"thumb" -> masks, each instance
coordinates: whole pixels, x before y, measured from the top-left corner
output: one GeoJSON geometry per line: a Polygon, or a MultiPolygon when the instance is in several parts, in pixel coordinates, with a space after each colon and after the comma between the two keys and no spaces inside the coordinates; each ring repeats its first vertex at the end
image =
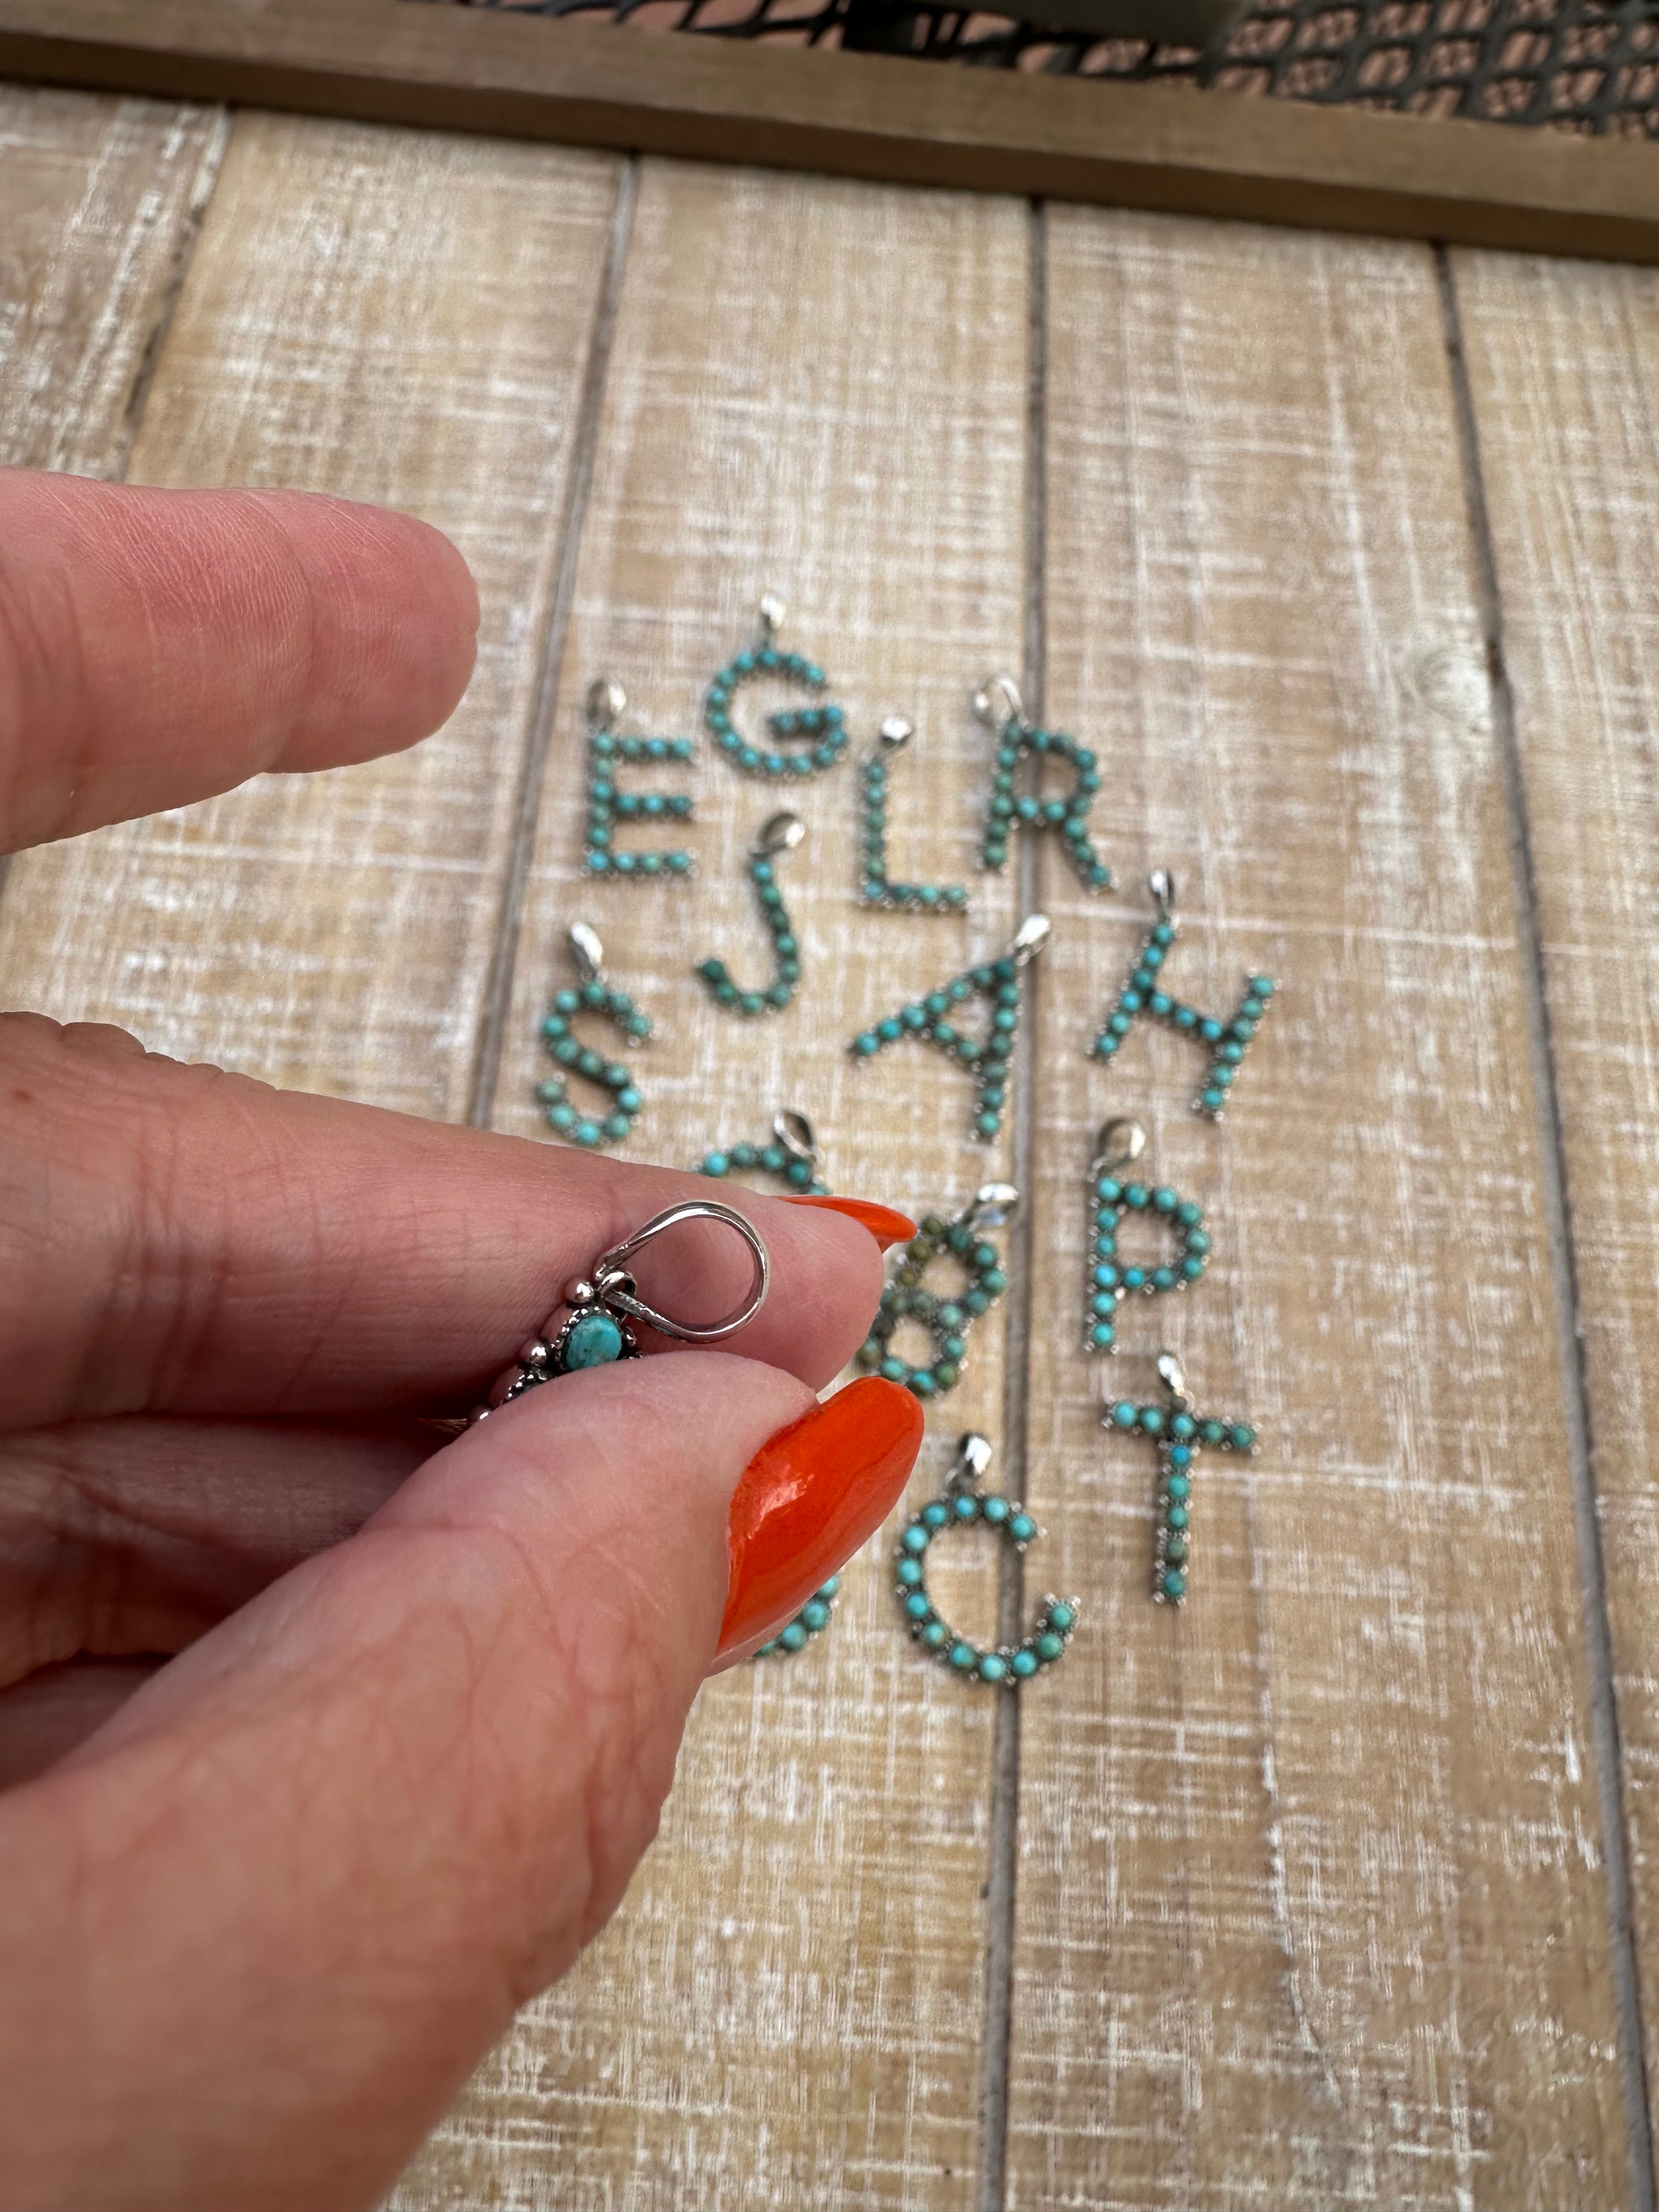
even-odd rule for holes
{"type": "Polygon", "coordinates": [[[921,1408],[890,1383],[857,1382],[820,1409],[796,1378],[727,1354],[684,1352],[585,1371],[532,1393],[437,1454],[355,1538],[300,1567],[167,1667],[68,1762],[0,1802],[0,1948],[9,1962],[0,2018],[0,2130],[9,2146],[9,2207],[354,2207],[375,2201],[518,2004],[564,1969],[616,1903],[655,1828],[686,1714],[726,1618],[728,1645],[768,1632],[886,1515],[916,1456],[921,1408]],[[817,1489],[837,1549],[811,1553],[805,1499],[817,1489]],[[808,1539],[794,1581],[780,1569],[781,1540],[808,1539]]]}

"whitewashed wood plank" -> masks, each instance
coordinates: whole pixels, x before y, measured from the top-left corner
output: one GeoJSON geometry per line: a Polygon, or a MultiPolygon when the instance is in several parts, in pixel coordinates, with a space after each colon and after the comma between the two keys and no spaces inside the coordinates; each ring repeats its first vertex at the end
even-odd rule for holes
{"type": "Polygon", "coordinates": [[[1642,2012],[1650,2031],[1659,2002],[1659,1637],[1652,1598],[1659,1562],[1659,1494],[1652,1431],[1659,1412],[1659,605],[1654,551],[1659,532],[1659,282],[1652,274],[1521,257],[1457,254],[1452,262],[1495,565],[1502,648],[1510,679],[1553,1055],[1588,1407],[1590,1463],[1603,1547],[1642,2012]]]}
{"type": "MultiPolygon", "coordinates": [[[[600,669],[622,678],[648,732],[693,734],[706,680],[748,638],[759,592],[776,588],[793,608],[786,635],[829,671],[862,754],[883,712],[911,714],[920,735],[894,775],[893,856],[912,872],[968,882],[989,743],[965,712],[970,677],[1019,653],[1024,550],[1027,215],[1020,204],[647,162],[627,265],[503,1060],[496,1126],[545,1134],[533,1090],[547,1066],[536,1031],[550,992],[567,980],[562,933],[580,914],[601,928],[612,970],[660,1024],[635,1066],[647,1096],[630,1150],[687,1165],[714,1143],[761,1136],[775,1107],[799,1105],[820,1126],[835,1188],[917,1209],[963,1199],[1006,1157],[966,1142],[969,1085],[927,1048],[901,1048],[855,1071],[843,1048],[854,1030],[999,945],[1012,926],[1012,884],[977,890],[971,921],[870,915],[854,902],[855,777],[849,764],[781,795],[704,754],[692,777],[635,777],[696,792],[695,890],[590,886],[581,871],[583,689],[600,669]],[[740,856],[760,819],[792,797],[811,824],[810,845],[781,870],[805,952],[802,994],[785,1015],[747,1024],[712,1009],[690,966],[716,949],[745,975],[764,955],[740,856]]],[[[661,1837],[619,1916],[564,1985],[527,2014],[402,2186],[398,2206],[743,2207],[967,2206],[975,2185],[991,1708],[911,1653],[876,1547],[853,1566],[835,1624],[806,1653],[723,1677],[699,1701],[661,1837]]],[[[932,1411],[926,1480],[937,1481],[960,1425],[1000,1426],[1001,1332],[992,1318],[960,1388],[932,1411]]],[[[995,1600],[988,1571],[959,1601],[988,1622],[995,1600]]]]}
{"type": "Polygon", "coordinates": [[[119,476],[136,420],[143,373],[170,306],[222,153],[226,127],[222,111],[0,85],[0,465],[119,476]]]}
{"type": "Polygon", "coordinates": [[[1024,2206],[1614,2204],[1629,2191],[1564,1415],[1506,823],[1433,265],[1426,250],[1058,210],[1050,214],[1047,708],[1101,751],[1121,892],[1102,914],[1048,863],[1060,1024],[1044,1030],[1041,1272],[1033,1334],[1032,1492],[1054,1533],[1036,1585],[1080,1589],[1090,1611],[1063,1671],[1025,1705],[1009,2201],[1024,2206]],[[1158,1343],[1180,1350],[1206,1408],[1260,1425],[1261,1457],[1199,1462],[1191,1595],[1181,1613],[1150,1603],[1153,1455],[1105,1438],[1079,1353],[1084,1171],[1099,1121],[1128,1109],[1147,1124],[1156,1174],[1206,1206],[1215,1243],[1209,1275],[1184,1298],[1127,1305],[1110,1389],[1152,1400],[1158,1343]],[[1173,866],[1189,920],[1167,970],[1176,994],[1229,1012],[1247,971],[1284,981],[1218,1129],[1189,1115],[1196,1054],[1171,1035],[1136,1036],[1107,1073],[1082,1054],[1151,918],[1145,874],[1173,866]]]}

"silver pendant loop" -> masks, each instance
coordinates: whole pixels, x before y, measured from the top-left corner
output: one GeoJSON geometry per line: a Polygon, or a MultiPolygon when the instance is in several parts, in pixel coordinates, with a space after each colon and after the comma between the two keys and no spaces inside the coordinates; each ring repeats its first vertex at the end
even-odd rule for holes
{"type": "Polygon", "coordinates": [[[498,1376],[486,1400],[470,1417],[475,1425],[501,1407],[564,1373],[641,1356],[629,1320],[636,1320],[663,1334],[693,1345],[715,1342],[742,1328],[758,1313],[769,1291],[770,1260],[763,1240],[744,1216],[717,1202],[694,1199],[667,1208],[598,1258],[589,1275],[567,1284],[560,1304],[538,1334],[524,1346],[517,1360],[498,1376]],[[748,1247],[754,1267],[750,1291],[742,1305],[717,1322],[702,1325],[681,1322],[641,1300],[629,1263],[654,1237],[683,1223],[702,1218],[714,1220],[735,1231],[748,1247]]]}
{"type": "Polygon", "coordinates": [[[690,1344],[715,1342],[741,1329],[757,1315],[769,1291],[770,1266],[767,1246],[750,1222],[738,1212],[711,1200],[690,1200],[666,1209],[598,1259],[588,1279],[594,1302],[641,1322],[661,1334],[690,1344]],[[750,1291],[743,1304],[718,1322],[701,1325],[683,1322],[656,1310],[641,1299],[628,1264],[650,1241],[681,1224],[702,1218],[716,1221],[735,1231],[748,1247],[754,1268],[750,1291]]]}

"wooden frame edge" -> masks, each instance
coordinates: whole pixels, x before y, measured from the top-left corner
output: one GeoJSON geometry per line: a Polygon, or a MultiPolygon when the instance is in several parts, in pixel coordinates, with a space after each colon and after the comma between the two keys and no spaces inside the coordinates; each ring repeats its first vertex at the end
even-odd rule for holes
{"type": "Polygon", "coordinates": [[[1613,259],[1659,263],[1659,148],[1550,131],[1415,118],[1157,86],[1091,82],[741,42],[633,33],[617,27],[388,0],[0,0],[0,74],[37,82],[236,104],[890,180],[1613,259]]]}

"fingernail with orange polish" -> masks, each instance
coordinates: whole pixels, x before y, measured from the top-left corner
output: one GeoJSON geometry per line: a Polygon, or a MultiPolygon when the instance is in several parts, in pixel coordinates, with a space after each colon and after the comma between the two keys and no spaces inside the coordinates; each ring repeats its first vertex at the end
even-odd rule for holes
{"type": "Polygon", "coordinates": [[[753,1645],[785,1623],[878,1527],[902,1492],[918,1455],[923,1431],[923,1409],[907,1389],[873,1376],[854,1382],[768,1442],[746,1468],[733,1496],[729,1521],[730,1580],[717,1656],[753,1645]]]}
{"type": "Polygon", "coordinates": [[[871,1232],[883,1251],[916,1235],[917,1224],[896,1209],[872,1202],[828,1195],[800,1195],[787,1198],[786,1203],[835,1211],[860,1224],[871,1232]]]}

